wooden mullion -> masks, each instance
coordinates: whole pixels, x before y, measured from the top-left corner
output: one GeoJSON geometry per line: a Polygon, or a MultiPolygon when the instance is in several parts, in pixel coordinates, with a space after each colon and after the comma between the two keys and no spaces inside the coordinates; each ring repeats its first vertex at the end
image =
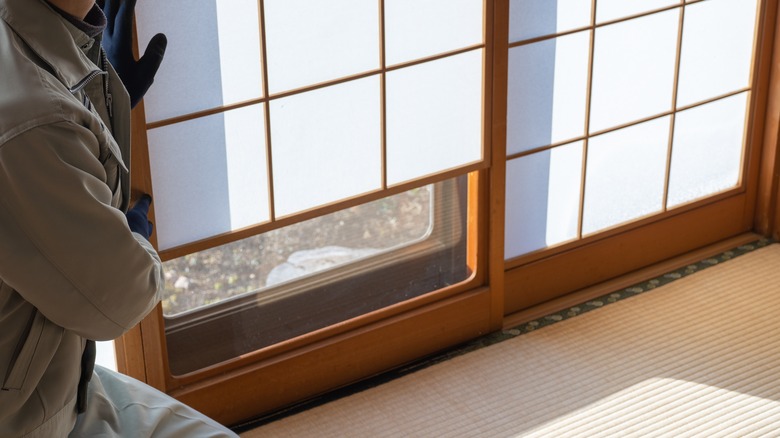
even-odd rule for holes
{"type": "Polygon", "coordinates": [[[585,121],[585,136],[582,147],[582,162],[580,195],[577,228],[577,239],[581,239],[583,234],[583,230],[585,203],[588,153],[589,149],[589,140],[591,136],[590,129],[591,108],[595,52],[596,24],[597,0],[592,0],[591,7],[591,19],[588,68],[588,74],[586,96],[585,121]]]}
{"type": "Polygon", "coordinates": [[[261,49],[261,55],[263,82],[263,86],[264,124],[264,128],[266,155],[266,164],[268,195],[268,204],[269,220],[274,221],[276,217],[275,206],[275,198],[273,172],[273,153],[272,146],[270,104],[268,98],[270,86],[269,85],[267,41],[266,33],[264,0],[258,0],[258,6],[261,49]]]}
{"type": "Polygon", "coordinates": [[[488,168],[488,163],[479,161],[465,166],[452,169],[389,187],[383,190],[379,189],[318,207],[287,216],[278,217],[274,220],[226,232],[210,237],[175,247],[158,251],[163,260],[170,260],[189,254],[232,242],[277,229],[300,222],[329,214],[344,209],[377,200],[386,197],[402,193],[409,190],[488,168]]]}
{"type": "Polygon", "coordinates": [[[380,60],[380,105],[381,159],[381,186],[383,190],[387,189],[387,113],[386,66],[386,42],[385,9],[385,0],[379,0],[379,28],[380,46],[379,50],[380,60]]]}
{"type": "MultiPolygon", "coordinates": [[[[486,48],[484,44],[478,44],[415,60],[371,70],[310,85],[269,95],[266,88],[263,97],[248,100],[189,113],[157,121],[147,123],[145,129],[149,130],[184,122],[248,106],[266,103],[270,100],[274,100],[309,92],[328,87],[377,75],[383,75],[389,72],[443,59],[486,48]]],[[[266,54],[265,41],[263,37],[263,53],[266,54]]],[[[268,84],[266,79],[263,84],[268,84]]],[[[267,69],[264,63],[264,71],[267,69]]],[[[263,36],[265,31],[262,28],[263,36]]]]}
{"type": "MultiPolygon", "coordinates": [[[[162,308],[160,303],[137,325],[115,341],[115,349],[118,371],[145,382],[162,391],[166,391],[167,363],[166,347],[161,329],[154,334],[150,327],[162,327],[162,308]]],[[[131,198],[135,199],[142,194],[154,195],[151,173],[147,132],[145,125],[145,109],[143,99],[131,112],[131,137],[132,141],[130,163],[131,198]]],[[[137,30],[133,28],[133,53],[138,57],[137,30]]],[[[150,221],[155,222],[154,201],[148,215],[150,221]]],[[[157,248],[157,235],[154,231],[149,240],[157,248]]]]}
{"type": "Polygon", "coordinates": [[[505,212],[507,136],[507,125],[509,34],[509,16],[510,4],[509,0],[499,0],[485,3],[486,26],[485,37],[489,48],[486,54],[488,67],[484,76],[490,80],[490,88],[484,92],[490,99],[490,103],[485,105],[485,111],[489,111],[485,128],[490,155],[489,190],[487,198],[489,202],[482,222],[488,224],[488,233],[489,251],[487,255],[487,276],[491,291],[490,323],[492,329],[499,329],[503,321],[505,296],[504,279],[505,212]]]}
{"type": "Polygon", "coordinates": [[[229,111],[263,103],[267,100],[265,97],[261,97],[212,108],[197,111],[169,118],[147,123],[145,128],[148,130],[159,128],[189,121],[213,115],[224,113],[229,111]]]}
{"type": "Polygon", "coordinates": [[[508,161],[537,153],[580,141],[584,141],[589,137],[593,137],[614,132],[619,130],[637,125],[653,120],[672,115],[673,113],[683,111],[708,104],[713,102],[740,94],[745,92],[749,92],[752,88],[743,88],[738,90],[729,92],[681,107],[676,111],[668,111],[639,119],[634,121],[624,123],[619,125],[594,132],[589,135],[585,135],[556,142],[549,145],[542,146],[511,154],[506,157],[508,161]]]}
{"type": "Polygon", "coordinates": [[[667,160],[665,172],[662,205],[662,211],[667,211],[672,159],[673,148],[677,108],[678,93],[681,61],[683,36],[684,30],[684,17],[686,6],[680,7],[680,13],[678,27],[678,33],[677,50],[675,62],[675,74],[673,84],[673,89],[671,111],[667,150],[667,160]]]}
{"type": "Polygon", "coordinates": [[[745,195],[746,189],[737,187],[725,191],[706,198],[692,201],[674,207],[665,212],[653,213],[622,223],[613,226],[585,236],[580,239],[573,239],[548,247],[526,253],[506,261],[506,269],[510,270],[526,264],[533,263],[555,255],[589,245],[602,240],[611,238],[618,235],[629,233],[643,227],[650,226],[654,223],[664,221],[677,216],[684,215],[691,211],[710,205],[727,201],[731,198],[745,195]]]}
{"type": "MultiPolygon", "coordinates": [[[[591,25],[568,30],[562,32],[538,36],[531,38],[510,43],[509,48],[517,47],[551,39],[593,29],[611,25],[667,11],[682,7],[682,5],[678,4],[663,7],[640,13],[599,23],[595,23],[595,9],[593,12],[591,25]]],[[[707,0],[692,0],[686,4],[692,5],[707,0]]]]}
{"type": "Polygon", "coordinates": [[[508,296],[506,307],[509,314],[552,300],[653,264],[749,231],[742,223],[742,213],[746,207],[746,194],[729,197],[719,202],[703,205],[683,214],[670,215],[664,219],[651,221],[645,226],[631,229],[608,238],[601,238],[586,245],[507,270],[507,288],[518,288],[520,284],[527,293],[508,296]]]}
{"type": "Polygon", "coordinates": [[[780,155],[778,149],[780,142],[780,33],[777,28],[780,24],[780,8],[777,0],[765,0],[763,8],[762,30],[758,50],[760,58],[753,76],[755,87],[753,97],[756,101],[755,108],[753,141],[761,143],[761,151],[755,155],[759,164],[759,173],[756,194],[757,200],[753,225],[756,232],[780,240],[780,203],[777,198],[780,191],[780,155]]]}

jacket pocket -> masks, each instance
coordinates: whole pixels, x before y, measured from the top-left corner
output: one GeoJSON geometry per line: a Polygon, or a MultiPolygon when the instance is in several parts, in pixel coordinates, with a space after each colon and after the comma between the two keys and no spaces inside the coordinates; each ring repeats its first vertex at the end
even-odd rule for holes
{"type": "Polygon", "coordinates": [[[101,155],[99,158],[103,166],[106,173],[106,183],[112,193],[112,206],[119,208],[122,202],[122,175],[127,169],[120,155],[118,155],[118,147],[109,141],[105,146],[101,145],[101,155]]]}
{"type": "Polygon", "coordinates": [[[47,320],[37,309],[32,316],[26,336],[23,336],[17,349],[11,360],[8,371],[2,386],[2,390],[22,390],[28,373],[33,362],[42,340],[49,336],[53,335],[57,331],[55,326],[47,320]]]}

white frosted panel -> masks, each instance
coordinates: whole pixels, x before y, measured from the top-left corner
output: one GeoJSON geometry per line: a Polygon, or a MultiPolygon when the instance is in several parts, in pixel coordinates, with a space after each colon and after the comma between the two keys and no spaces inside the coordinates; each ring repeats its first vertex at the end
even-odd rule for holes
{"type": "Polygon", "coordinates": [[[749,86],[755,22],[756,6],[755,0],[710,0],[696,4],[687,6],[685,14],[678,97],[678,106],[684,106],[749,86]]]}
{"type": "Polygon", "coordinates": [[[386,79],[387,157],[387,174],[388,184],[395,184],[478,161],[482,158],[482,49],[389,72],[386,79]]]}
{"type": "Polygon", "coordinates": [[[378,75],[272,101],[271,106],[271,127],[274,179],[275,206],[277,216],[283,216],[381,188],[381,171],[380,88],[378,75]]]}
{"type": "Polygon", "coordinates": [[[162,2],[139,0],[136,9],[136,18],[139,43],[142,53],[152,36],[161,32],[167,36],[168,44],[164,59],[151,88],[144,98],[147,121],[151,122],[260,97],[262,93],[261,55],[257,0],[220,0],[205,2],[193,2],[182,0],[169,0],[162,2]]]}
{"type": "Polygon", "coordinates": [[[677,47],[679,11],[673,10],[598,28],[596,32],[590,127],[591,133],[672,110],[671,109],[677,47]]]}
{"type": "Polygon", "coordinates": [[[237,229],[269,220],[268,205],[268,179],[265,134],[263,130],[264,126],[264,112],[262,106],[253,106],[245,109],[234,110],[226,113],[224,118],[227,167],[231,222],[231,229],[237,229]]]}
{"type": "Polygon", "coordinates": [[[483,0],[385,0],[385,32],[386,64],[391,65],[483,43],[483,0]]]}
{"type": "Polygon", "coordinates": [[[265,0],[265,11],[269,88],[271,93],[297,88],[379,68],[379,21],[378,2],[361,0],[265,0]]]}
{"type": "Polygon", "coordinates": [[[96,342],[96,358],[95,363],[110,370],[117,371],[117,365],[114,340],[110,341],[100,341],[96,342]]]}
{"type": "Polygon", "coordinates": [[[748,94],[743,93],[738,95],[723,99],[678,113],[676,117],[671,167],[668,205],[673,206],[704,197],[736,186],[739,181],[744,138],[746,102],[748,94]]]}
{"type": "Polygon", "coordinates": [[[663,205],[669,135],[669,117],[663,117],[637,125],[592,138],[589,142],[587,164],[583,226],[583,234],[588,234],[659,211],[663,205]]]}
{"type": "Polygon", "coordinates": [[[554,34],[591,25],[591,16],[592,0],[510,0],[510,18],[509,41],[514,42],[541,36],[554,34]]]}
{"type": "Polygon", "coordinates": [[[598,23],[626,17],[647,12],[664,7],[680,4],[680,0],[598,0],[596,17],[598,23]]]}
{"type": "Polygon", "coordinates": [[[581,186],[582,160],[582,141],[511,160],[507,163],[505,257],[507,259],[573,239],[577,237],[581,186]]]}
{"type": "Polygon", "coordinates": [[[157,235],[160,248],[166,249],[269,220],[268,205],[267,170],[262,106],[251,106],[228,112],[154,129],[148,131],[151,171],[154,190],[157,235]]]}
{"type": "Polygon", "coordinates": [[[507,112],[507,141],[509,154],[515,153],[581,136],[584,134],[589,54],[589,32],[582,32],[513,48],[509,52],[508,107],[507,112]]]}

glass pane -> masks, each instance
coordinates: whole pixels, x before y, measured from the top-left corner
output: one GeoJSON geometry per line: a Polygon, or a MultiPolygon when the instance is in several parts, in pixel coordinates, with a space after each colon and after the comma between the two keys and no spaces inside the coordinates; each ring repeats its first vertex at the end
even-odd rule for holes
{"type": "Polygon", "coordinates": [[[163,310],[166,316],[173,316],[252,292],[258,292],[266,288],[357,261],[403,245],[413,243],[428,236],[432,225],[432,187],[427,186],[397,195],[313,219],[165,262],[166,281],[163,302],[163,310]]]}
{"type": "Polygon", "coordinates": [[[580,141],[512,160],[507,163],[505,256],[507,259],[573,239],[577,238],[581,187],[583,142],[580,141]]]}
{"type": "Polygon", "coordinates": [[[710,195],[736,186],[739,181],[744,138],[745,120],[748,93],[743,93],[738,95],[723,99],[678,113],[676,117],[668,200],[668,206],[674,206],[710,195]]]}
{"type": "Polygon", "coordinates": [[[588,149],[583,226],[583,234],[589,234],[631,220],[662,210],[667,161],[670,117],[663,117],[589,139],[588,149]]]}
{"type": "Polygon", "coordinates": [[[597,23],[600,23],[647,12],[657,9],[677,4],[680,4],[680,0],[634,0],[630,1],[622,0],[598,0],[597,5],[597,23]]]}
{"type": "Polygon", "coordinates": [[[318,83],[379,68],[379,21],[378,2],[361,0],[265,0],[265,12],[269,84],[270,93],[275,93],[318,83]]]}
{"type": "Polygon", "coordinates": [[[509,43],[546,35],[550,35],[591,25],[591,16],[592,0],[510,0],[510,20],[509,43]]]}
{"type": "Polygon", "coordinates": [[[589,54],[589,32],[581,32],[575,34],[512,48],[509,52],[509,65],[507,129],[508,154],[512,154],[582,136],[584,134],[589,54]]]}
{"type": "Polygon", "coordinates": [[[268,220],[268,190],[263,108],[258,105],[243,108],[148,131],[150,161],[155,200],[156,230],[160,249],[166,249],[268,220]]]}
{"type": "Polygon", "coordinates": [[[381,188],[381,174],[380,88],[378,75],[271,101],[271,130],[274,178],[274,201],[277,216],[283,216],[381,188]]]}
{"type": "Polygon", "coordinates": [[[194,2],[183,0],[168,0],[163,2],[139,0],[136,8],[137,30],[141,53],[145,50],[150,38],[161,31],[168,38],[168,47],[154,83],[144,98],[147,122],[151,122],[260,97],[262,93],[261,55],[257,0],[220,0],[205,2],[194,2]]]}
{"type": "Polygon", "coordinates": [[[420,296],[468,279],[471,273],[467,265],[466,204],[466,175],[433,186],[417,189],[228,245],[167,262],[165,268],[167,279],[163,303],[168,357],[172,374],[183,374],[211,365],[420,296]]]}
{"type": "Polygon", "coordinates": [[[391,65],[483,43],[483,0],[385,0],[385,28],[386,64],[391,65]]]}
{"type": "Polygon", "coordinates": [[[679,23],[679,10],[672,10],[599,28],[596,32],[590,131],[594,132],[655,115],[671,110],[679,23]]]}
{"type": "Polygon", "coordinates": [[[744,88],[749,86],[755,23],[756,1],[710,0],[685,7],[684,27],[678,96],[678,106],[684,106],[744,88]]]}
{"type": "Polygon", "coordinates": [[[396,184],[480,160],[482,156],[482,49],[390,72],[386,77],[387,171],[388,184],[396,184]]]}

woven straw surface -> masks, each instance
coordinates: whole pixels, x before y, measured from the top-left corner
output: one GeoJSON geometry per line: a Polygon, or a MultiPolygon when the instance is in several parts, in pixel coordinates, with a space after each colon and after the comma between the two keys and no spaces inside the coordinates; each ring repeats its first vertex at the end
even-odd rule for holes
{"type": "Polygon", "coordinates": [[[597,437],[606,436],[639,437],[665,436],[738,437],[780,436],[780,245],[772,244],[649,291],[443,362],[390,382],[246,432],[241,437],[597,437]]]}

